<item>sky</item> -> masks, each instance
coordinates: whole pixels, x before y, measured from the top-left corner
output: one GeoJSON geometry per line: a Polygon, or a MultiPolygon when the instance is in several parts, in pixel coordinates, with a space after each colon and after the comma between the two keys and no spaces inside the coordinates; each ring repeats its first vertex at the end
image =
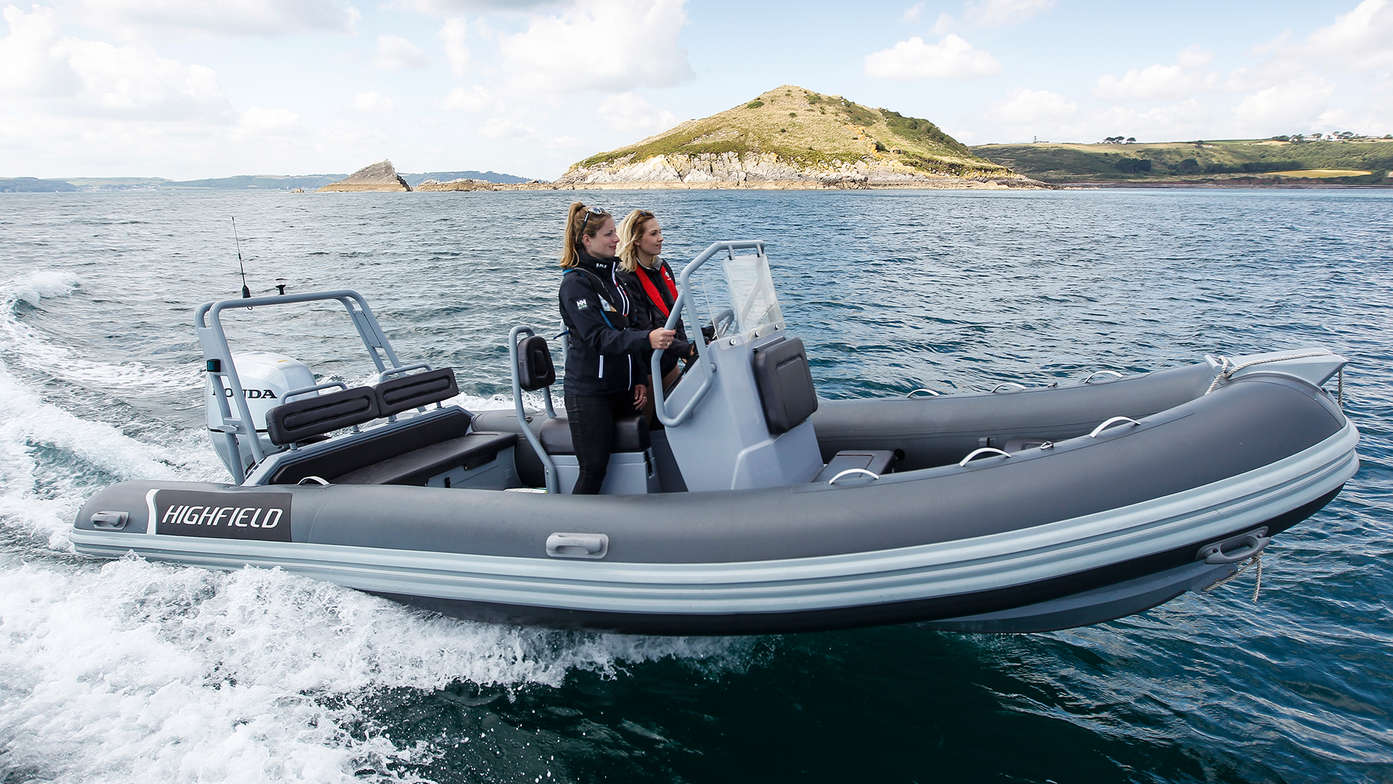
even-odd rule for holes
{"type": "Polygon", "coordinates": [[[1096,141],[1118,134],[1148,141],[1238,138],[1346,130],[1380,136],[1393,132],[1393,0],[1126,3],[1077,0],[991,0],[758,3],[691,0],[217,0],[52,0],[2,7],[0,43],[0,177],[158,176],[179,179],[255,174],[342,173],[387,158],[402,172],[489,170],[542,179],[556,178],[576,161],[742,103],[787,83],[931,120],[961,142],[1096,141]]]}

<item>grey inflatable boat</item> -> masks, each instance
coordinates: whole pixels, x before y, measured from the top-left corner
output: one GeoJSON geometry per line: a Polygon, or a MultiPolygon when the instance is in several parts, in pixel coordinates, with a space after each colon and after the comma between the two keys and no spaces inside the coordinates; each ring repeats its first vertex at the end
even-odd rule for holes
{"type": "Polygon", "coordinates": [[[672,317],[707,325],[708,342],[673,391],[655,394],[660,429],[637,418],[621,421],[603,495],[570,497],[577,468],[568,426],[551,401],[555,374],[547,342],[527,327],[512,330],[514,410],[471,412],[448,402],[458,394],[454,371],[401,363],[363,297],[351,290],[215,302],[200,307],[194,321],[206,361],[209,430],[234,483],[130,481],[100,491],[79,512],[72,538],[79,553],[115,558],[131,552],[159,561],[218,568],[277,567],[458,617],[670,635],[764,633],[909,622],[962,631],[1023,632],[1091,624],[1135,613],[1222,580],[1259,556],[1274,536],[1320,510],[1356,471],[1358,432],[1324,388],[1347,360],[1319,348],[1220,359],[1129,378],[1107,370],[1070,385],[1031,389],[1008,383],[986,393],[836,401],[817,398],[803,344],[784,324],[762,242],[716,242],[684,268],[672,317]],[[285,355],[231,352],[220,320],[225,311],[324,302],[343,304],[377,372],[376,384],[320,383],[305,365],[285,355]]]}

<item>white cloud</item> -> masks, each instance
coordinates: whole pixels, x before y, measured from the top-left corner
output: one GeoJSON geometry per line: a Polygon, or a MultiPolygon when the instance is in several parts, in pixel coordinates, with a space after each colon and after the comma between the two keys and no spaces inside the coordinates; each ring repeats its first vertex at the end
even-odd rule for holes
{"type": "Polygon", "coordinates": [[[1264,136],[1279,132],[1272,129],[1314,128],[1323,112],[1327,111],[1329,99],[1334,92],[1334,85],[1321,77],[1307,76],[1285,84],[1272,86],[1258,91],[1244,98],[1232,111],[1240,129],[1251,135],[1264,136]]]}
{"type": "Polygon", "coordinates": [[[447,20],[441,29],[440,36],[444,42],[446,55],[455,76],[464,76],[470,60],[470,53],[466,43],[468,28],[466,21],[461,18],[452,18],[447,20]]]}
{"type": "Polygon", "coordinates": [[[975,48],[957,35],[949,34],[935,44],[927,44],[918,36],[899,42],[892,47],[866,56],[864,68],[866,74],[873,77],[901,79],[966,77],[991,75],[1000,72],[1000,65],[989,53],[975,48]]]}
{"type": "Polygon", "coordinates": [[[1014,92],[1011,97],[993,108],[993,115],[1004,122],[1015,125],[1027,125],[1038,122],[1051,121],[1073,116],[1077,111],[1079,105],[1060,94],[1049,91],[1021,89],[1014,92]]]}
{"type": "Polygon", "coordinates": [[[237,129],[241,133],[252,135],[280,133],[293,130],[299,126],[300,118],[298,114],[288,109],[264,107],[252,107],[241,113],[237,129]]]}
{"type": "Polygon", "coordinates": [[[394,105],[392,99],[376,91],[368,91],[356,94],[351,105],[353,109],[360,112],[377,113],[388,112],[392,110],[394,105]]]}
{"type": "Polygon", "coordinates": [[[395,0],[388,5],[395,7],[430,15],[445,17],[457,16],[464,13],[494,11],[524,11],[528,9],[557,5],[561,0],[395,0]]]}
{"type": "Polygon", "coordinates": [[[627,89],[649,86],[670,86],[693,76],[685,48],[680,45],[679,35],[686,22],[684,0],[596,0],[567,9],[558,14],[531,16],[526,31],[500,38],[499,48],[515,89],[555,92],[582,89],[627,89]]]}
{"type": "Polygon", "coordinates": [[[442,104],[445,109],[476,113],[498,105],[498,101],[487,89],[478,85],[469,88],[459,87],[454,89],[447,95],[442,104]]]}
{"type": "Polygon", "coordinates": [[[1338,17],[1334,23],[1311,34],[1304,47],[1309,54],[1331,58],[1360,69],[1380,68],[1393,65],[1393,3],[1388,0],[1365,0],[1349,12],[1338,17]]]}
{"type": "Polygon", "coordinates": [[[1139,69],[1130,69],[1120,77],[1109,74],[1101,75],[1096,84],[1094,93],[1100,97],[1119,100],[1175,99],[1214,88],[1220,83],[1217,74],[1202,72],[1198,70],[1212,59],[1212,55],[1206,51],[1192,47],[1179,53],[1176,64],[1155,64],[1139,69]]]}
{"type": "Polygon", "coordinates": [[[933,27],[932,31],[935,35],[942,36],[950,32],[954,24],[954,20],[952,16],[946,13],[941,12],[937,18],[933,27]]]}
{"type": "MultiPolygon", "coordinates": [[[[35,7],[28,15],[12,6],[3,11],[11,32],[0,41],[0,92],[34,102],[29,108],[43,112],[56,112],[74,116],[124,116],[149,121],[194,121],[225,122],[230,119],[228,106],[212,68],[163,58],[144,46],[125,46],[61,36],[52,10],[35,7]]],[[[17,101],[10,101],[7,112],[23,109],[17,101]]]]}
{"type": "Polygon", "coordinates": [[[977,25],[990,27],[1001,26],[1018,23],[1054,6],[1054,0],[972,0],[965,5],[964,14],[966,20],[977,25]]]}
{"type": "Polygon", "coordinates": [[[532,127],[509,117],[495,116],[485,121],[479,128],[479,133],[483,136],[490,139],[517,138],[527,139],[536,137],[536,130],[532,127]]]}
{"type": "Polygon", "coordinates": [[[918,2],[905,10],[902,15],[902,21],[913,23],[918,21],[924,9],[924,2],[918,2]]]}
{"type": "Polygon", "coordinates": [[[603,101],[599,108],[599,114],[607,124],[618,130],[650,135],[651,133],[668,129],[677,123],[677,117],[670,111],[657,109],[641,97],[631,92],[626,92],[611,96],[603,101]]]}
{"type": "Polygon", "coordinates": [[[398,70],[423,67],[430,61],[423,52],[406,38],[393,35],[379,35],[377,41],[377,52],[376,63],[378,67],[387,70],[398,70]]]}
{"type": "Polygon", "coordinates": [[[36,6],[27,14],[17,7],[9,6],[2,11],[10,33],[0,40],[0,92],[23,93],[42,96],[67,95],[75,94],[81,88],[81,81],[66,57],[56,50],[59,44],[59,30],[55,13],[50,9],[36,6]]]}
{"type": "Polygon", "coordinates": [[[559,150],[569,150],[581,146],[582,142],[575,137],[567,135],[561,135],[546,140],[545,145],[548,149],[559,150]]]}
{"type": "Polygon", "coordinates": [[[109,25],[178,28],[218,35],[277,35],[315,31],[347,32],[353,30],[360,18],[359,12],[342,0],[298,0],[294,2],[281,2],[277,0],[219,0],[215,2],[190,2],[186,0],[82,0],[84,13],[109,25]]]}
{"type": "Polygon", "coordinates": [[[1177,57],[1177,64],[1183,68],[1190,69],[1195,69],[1203,67],[1212,61],[1213,57],[1212,53],[1198,47],[1192,46],[1180,52],[1177,57]]]}

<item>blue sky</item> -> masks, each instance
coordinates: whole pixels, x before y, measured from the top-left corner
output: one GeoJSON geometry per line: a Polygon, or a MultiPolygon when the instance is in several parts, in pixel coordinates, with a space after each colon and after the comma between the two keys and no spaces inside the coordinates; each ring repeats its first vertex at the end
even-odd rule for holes
{"type": "Polygon", "coordinates": [[[216,4],[166,0],[51,0],[3,7],[0,42],[0,176],[162,176],[179,179],[251,173],[343,172],[388,157],[403,171],[485,169],[552,179],[574,161],[732,106],[780,84],[792,84],[929,119],[965,143],[1096,140],[1119,133],[1145,140],[1263,137],[1281,133],[1346,130],[1379,135],[1393,132],[1393,0],[1136,4],[1042,0],[747,3],[609,0],[503,3],[484,0],[223,0],[216,4]]]}

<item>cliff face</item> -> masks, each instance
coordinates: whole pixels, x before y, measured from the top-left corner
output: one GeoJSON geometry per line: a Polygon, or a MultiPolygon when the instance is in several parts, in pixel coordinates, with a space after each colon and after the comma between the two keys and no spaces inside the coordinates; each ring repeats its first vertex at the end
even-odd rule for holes
{"type": "Polygon", "coordinates": [[[890,110],[869,108],[836,96],[826,96],[787,84],[722,113],[687,122],[637,143],[578,162],[554,184],[558,187],[585,188],[886,188],[1043,187],[1040,183],[978,156],[927,120],[903,116],[890,110]]]}
{"type": "Polygon", "coordinates": [[[602,165],[574,167],[554,183],[562,188],[691,188],[803,189],[808,188],[850,189],[885,188],[983,188],[1038,187],[1038,183],[1007,171],[987,168],[978,171],[966,170],[959,175],[929,173],[892,160],[836,160],[821,164],[801,165],[770,152],[712,153],[659,155],[640,161],[632,154],[602,165]]]}
{"type": "Polygon", "coordinates": [[[384,161],[367,166],[355,172],[344,179],[319,188],[319,192],[380,191],[411,191],[410,186],[397,172],[389,160],[384,161]]]}

